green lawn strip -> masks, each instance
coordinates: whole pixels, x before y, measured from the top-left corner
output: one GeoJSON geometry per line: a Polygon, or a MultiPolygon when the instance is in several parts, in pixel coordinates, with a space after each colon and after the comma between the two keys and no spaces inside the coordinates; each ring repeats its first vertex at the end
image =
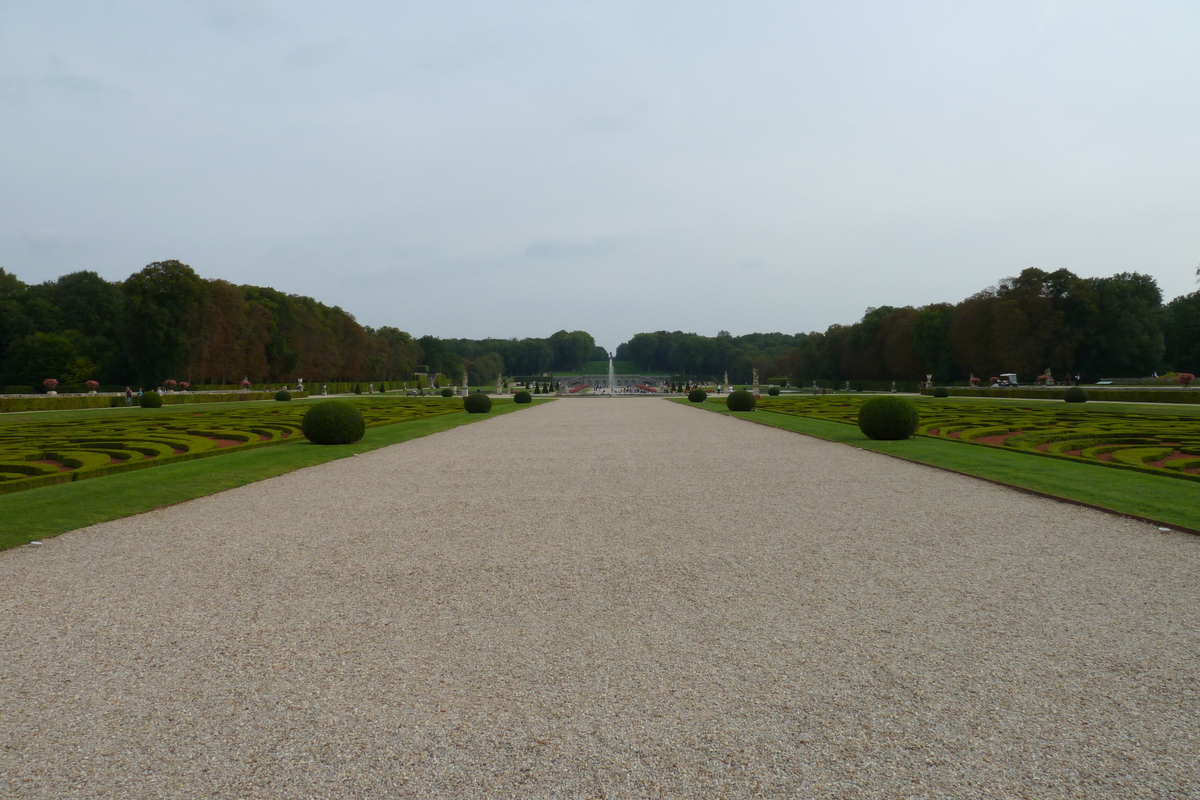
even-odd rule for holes
{"type": "Polygon", "coordinates": [[[1070,501],[1185,529],[1200,533],[1200,488],[1193,482],[1139,472],[1114,469],[1103,465],[1061,460],[992,447],[976,446],[920,436],[904,441],[877,441],[866,438],[856,426],[772,412],[728,412],[722,401],[699,404],[704,409],[795,432],[937,467],[1070,501]]]}
{"type": "Polygon", "coordinates": [[[303,441],[233,453],[217,458],[201,459],[40,488],[0,496],[0,550],[100,522],[109,521],[218,492],[297,470],[414,439],[540,404],[536,399],[531,405],[507,404],[494,406],[489,414],[458,413],[367,429],[363,439],[351,445],[321,446],[303,441]]]}

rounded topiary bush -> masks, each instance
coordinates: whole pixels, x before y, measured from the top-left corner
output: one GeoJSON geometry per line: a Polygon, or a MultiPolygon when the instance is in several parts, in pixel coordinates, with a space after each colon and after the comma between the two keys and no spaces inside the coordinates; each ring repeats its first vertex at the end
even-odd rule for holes
{"type": "Polygon", "coordinates": [[[138,399],[139,406],[143,408],[161,408],[163,404],[163,398],[156,392],[150,391],[142,394],[138,399]]]}
{"type": "Polygon", "coordinates": [[[707,398],[707,393],[702,389],[696,388],[688,393],[688,400],[694,403],[703,403],[707,398]]]}
{"type": "Polygon", "coordinates": [[[779,386],[771,386],[768,390],[768,394],[771,396],[779,396],[781,391],[779,386]]]}
{"type": "Polygon", "coordinates": [[[902,440],[910,438],[916,431],[919,424],[919,413],[915,405],[904,398],[886,396],[868,399],[861,407],[858,416],[858,425],[864,434],[873,440],[902,440]]]}
{"type": "Polygon", "coordinates": [[[449,398],[454,396],[454,391],[450,388],[442,388],[440,393],[443,398],[449,398]]]}
{"type": "Polygon", "coordinates": [[[481,393],[476,393],[469,395],[463,399],[463,407],[469,413],[488,413],[492,407],[492,400],[488,395],[481,393]]]}
{"type": "Polygon", "coordinates": [[[751,392],[744,390],[738,390],[729,394],[727,398],[727,406],[730,411],[754,411],[756,404],[756,398],[751,392]]]}
{"type": "Polygon", "coordinates": [[[1076,386],[1067,388],[1064,395],[1064,400],[1069,403],[1083,403],[1088,401],[1088,394],[1083,388],[1076,386]]]}
{"type": "Polygon", "coordinates": [[[301,422],[302,432],[309,441],[318,444],[348,444],[360,440],[365,432],[365,420],[360,410],[351,402],[339,400],[327,400],[316,403],[307,410],[301,422]]]}
{"type": "Polygon", "coordinates": [[[520,404],[531,403],[532,398],[529,392],[524,390],[516,392],[513,398],[514,402],[520,404]]]}
{"type": "Polygon", "coordinates": [[[281,390],[275,393],[274,398],[277,401],[288,401],[292,400],[290,392],[286,390],[281,390]]]}
{"type": "Polygon", "coordinates": [[[934,398],[945,398],[949,397],[949,389],[943,386],[939,386],[934,389],[933,394],[934,398]]]}

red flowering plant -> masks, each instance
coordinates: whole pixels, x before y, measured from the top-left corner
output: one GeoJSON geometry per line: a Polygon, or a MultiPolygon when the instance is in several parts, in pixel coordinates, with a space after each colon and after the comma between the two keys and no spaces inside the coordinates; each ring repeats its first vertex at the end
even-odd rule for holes
{"type": "Polygon", "coordinates": [[[1185,387],[1195,380],[1195,375],[1191,373],[1181,373],[1177,375],[1176,380],[1185,387]]]}
{"type": "Polygon", "coordinates": [[[54,391],[58,384],[58,380],[54,378],[48,378],[43,381],[44,388],[48,391],[54,391]]]}
{"type": "Polygon", "coordinates": [[[1039,375],[1036,379],[1039,384],[1045,384],[1048,379],[1048,375],[1039,375]]]}
{"type": "Polygon", "coordinates": [[[972,375],[969,380],[970,385],[973,387],[978,386],[980,382],[980,378],[972,375]]]}
{"type": "Polygon", "coordinates": [[[181,381],[178,385],[182,391],[187,391],[190,387],[190,383],[186,381],[181,381]]]}
{"type": "Polygon", "coordinates": [[[240,382],[240,384],[243,388],[244,389],[248,389],[251,385],[249,380],[248,379],[244,379],[244,380],[240,382]]]}
{"type": "Polygon", "coordinates": [[[85,384],[89,391],[93,392],[97,390],[99,386],[98,382],[94,380],[89,380],[85,382],[85,384]]]}
{"type": "Polygon", "coordinates": [[[172,390],[178,385],[176,381],[172,379],[168,379],[164,381],[164,385],[168,390],[172,390]]]}

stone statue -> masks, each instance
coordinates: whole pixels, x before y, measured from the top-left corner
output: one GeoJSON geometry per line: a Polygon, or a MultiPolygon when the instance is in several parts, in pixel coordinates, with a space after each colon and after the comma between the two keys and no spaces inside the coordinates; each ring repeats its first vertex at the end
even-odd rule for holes
{"type": "Polygon", "coordinates": [[[752,386],[754,387],[753,391],[757,394],[759,393],[759,376],[757,368],[753,368],[752,373],[752,386]]]}

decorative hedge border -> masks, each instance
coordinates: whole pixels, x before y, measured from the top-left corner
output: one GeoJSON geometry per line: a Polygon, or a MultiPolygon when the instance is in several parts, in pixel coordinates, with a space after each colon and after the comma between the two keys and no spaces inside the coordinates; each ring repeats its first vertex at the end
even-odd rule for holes
{"type": "MultiPolygon", "coordinates": [[[[1193,414],[1145,413],[1084,408],[1079,406],[1040,404],[1033,408],[1003,404],[957,404],[924,398],[918,404],[921,420],[918,434],[974,446],[997,447],[1041,457],[1080,461],[1108,468],[1134,470],[1155,475],[1200,482],[1200,417],[1193,414]],[[1169,455],[1173,459],[1154,467],[1144,462],[1159,461],[1169,455]],[[1112,453],[1112,461],[1097,457],[1112,453]],[[1066,451],[1080,451],[1076,456],[1066,451]]],[[[842,396],[764,398],[758,403],[761,410],[854,425],[864,397],[842,396]]]]}
{"type": "MultiPolygon", "coordinates": [[[[308,405],[273,403],[261,406],[215,409],[191,412],[135,411],[66,420],[56,419],[22,421],[0,427],[0,494],[228,453],[305,440],[299,426],[308,405]],[[218,440],[239,443],[221,447],[218,440]]],[[[368,428],[463,412],[458,402],[384,395],[353,400],[362,409],[368,428]]]]}
{"type": "MultiPolygon", "coordinates": [[[[124,405],[124,395],[74,395],[72,396],[38,397],[0,397],[0,413],[55,410],[68,410],[105,408],[124,405]]],[[[169,405],[260,400],[274,400],[274,392],[244,392],[210,393],[181,392],[163,395],[163,405],[169,405]]],[[[309,397],[307,392],[292,392],[293,399],[309,397]]]]}
{"type": "MultiPolygon", "coordinates": [[[[1117,389],[1090,386],[1085,387],[1089,401],[1171,403],[1184,404],[1200,404],[1200,390],[1177,388],[1149,389],[1117,389]]],[[[1063,400],[1067,387],[999,389],[993,388],[968,388],[947,387],[950,396],[1027,399],[1063,400]]],[[[925,396],[932,396],[934,389],[922,388],[920,393],[925,396]]]]}

